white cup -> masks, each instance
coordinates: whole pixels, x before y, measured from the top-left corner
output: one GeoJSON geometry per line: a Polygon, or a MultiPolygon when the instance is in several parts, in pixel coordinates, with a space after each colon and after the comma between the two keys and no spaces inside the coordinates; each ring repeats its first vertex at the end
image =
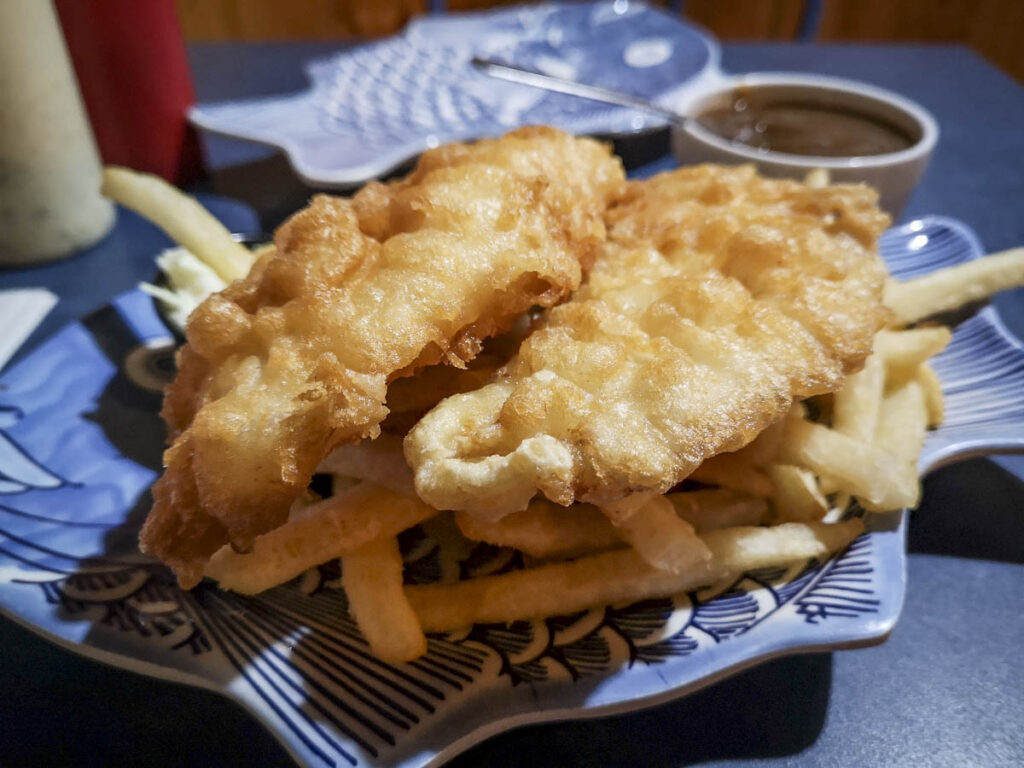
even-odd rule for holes
{"type": "Polygon", "coordinates": [[[100,162],[53,5],[49,0],[0,0],[0,266],[27,266],[61,257],[99,241],[111,227],[115,216],[111,202],[100,196],[101,169],[100,162]]]}
{"type": "Polygon", "coordinates": [[[925,170],[939,135],[937,123],[924,108],[895,93],[859,82],[838,78],[790,73],[756,73],[718,79],[698,89],[686,91],[674,107],[679,113],[693,118],[708,110],[729,104],[736,90],[741,89],[757,100],[795,102],[806,101],[825,108],[832,107],[876,118],[903,131],[913,142],[909,149],[873,156],[843,157],[812,156],[760,150],[716,135],[693,119],[672,129],[672,151],[683,164],[710,162],[725,164],[755,163],[762,174],[769,177],[803,179],[809,171],[819,168],[828,170],[832,182],[863,182],[879,190],[880,206],[896,218],[925,170]]]}

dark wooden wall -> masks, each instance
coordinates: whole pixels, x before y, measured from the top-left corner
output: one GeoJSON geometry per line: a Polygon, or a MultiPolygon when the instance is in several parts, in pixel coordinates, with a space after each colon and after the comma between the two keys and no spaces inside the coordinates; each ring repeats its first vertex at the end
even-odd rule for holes
{"type": "MultiPolygon", "coordinates": [[[[936,42],[967,44],[1023,82],[1024,76],[1024,0],[823,0],[816,41],[936,42]]],[[[188,40],[312,40],[380,36],[394,33],[415,14],[427,12],[431,0],[176,0],[183,31],[188,40]]],[[[794,40],[798,36],[806,0],[685,0],[684,16],[712,30],[722,40],[794,40]]],[[[446,7],[453,11],[477,9],[509,3],[491,0],[447,0],[446,7]]]]}

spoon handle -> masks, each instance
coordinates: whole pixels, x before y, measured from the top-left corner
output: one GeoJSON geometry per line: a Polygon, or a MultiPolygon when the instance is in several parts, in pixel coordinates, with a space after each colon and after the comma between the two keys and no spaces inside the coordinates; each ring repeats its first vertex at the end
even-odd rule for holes
{"type": "Polygon", "coordinates": [[[675,122],[684,121],[684,117],[669,108],[663,107],[648,100],[620,92],[545,74],[479,57],[475,57],[470,61],[475,68],[488,75],[499,79],[610,104],[627,107],[659,115],[675,122]]]}

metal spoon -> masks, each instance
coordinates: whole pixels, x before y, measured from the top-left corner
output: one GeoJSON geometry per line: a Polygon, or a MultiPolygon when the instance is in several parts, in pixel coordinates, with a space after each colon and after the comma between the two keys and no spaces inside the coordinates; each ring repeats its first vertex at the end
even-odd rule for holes
{"type": "Polygon", "coordinates": [[[604,103],[627,107],[661,116],[681,127],[685,125],[689,118],[679,114],[673,110],[640,97],[601,87],[581,83],[571,80],[545,74],[479,57],[473,57],[470,62],[477,70],[495,78],[604,103]]]}

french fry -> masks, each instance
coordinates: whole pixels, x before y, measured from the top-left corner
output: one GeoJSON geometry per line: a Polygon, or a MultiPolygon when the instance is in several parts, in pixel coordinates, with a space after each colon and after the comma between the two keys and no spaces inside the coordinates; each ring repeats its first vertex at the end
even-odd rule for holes
{"type": "Polygon", "coordinates": [[[1016,248],[1000,253],[940,270],[905,282],[890,281],[886,286],[884,303],[895,313],[893,325],[906,325],[939,313],[950,311],[970,303],[984,299],[998,292],[1024,284],[1024,248],[1016,248]]]}
{"type": "Polygon", "coordinates": [[[828,187],[831,182],[831,175],[829,169],[823,168],[814,168],[805,175],[804,184],[809,187],[817,189],[828,187]]]}
{"type": "Polygon", "coordinates": [[[911,380],[886,395],[882,402],[879,422],[874,443],[893,457],[897,468],[904,474],[906,486],[914,488],[915,495],[912,503],[908,502],[906,506],[915,507],[920,498],[920,484],[918,480],[917,461],[927,432],[928,412],[922,387],[916,380],[911,380]]]}
{"type": "Polygon", "coordinates": [[[246,594],[256,594],[288,581],[307,569],[349,553],[381,536],[393,536],[435,515],[437,511],[418,499],[367,483],[338,496],[327,498],[305,509],[302,516],[256,538],[252,550],[245,554],[237,553],[227,545],[216,552],[207,565],[205,575],[217,580],[222,588],[246,594]]]}
{"type": "Polygon", "coordinates": [[[865,527],[862,518],[851,518],[843,522],[827,524],[818,522],[802,523],[793,522],[767,527],[741,527],[725,529],[710,532],[703,537],[712,554],[712,561],[725,566],[727,570],[738,573],[759,568],[765,568],[805,559],[822,559],[844,548],[863,532],[865,527]]]}
{"type": "Polygon", "coordinates": [[[716,488],[666,494],[666,498],[671,502],[679,516],[691,524],[699,534],[725,527],[758,525],[766,521],[768,505],[765,499],[741,493],[731,489],[716,488]]]}
{"type": "Polygon", "coordinates": [[[104,169],[101,191],[104,195],[135,211],[162,229],[176,242],[214,269],[221,278],[229,283],[247,275],[254,261],[252,254],[243,246],[235,241],[228,230],[197,201],[155,175],[140,173],[121,167],[108,167],[104,169]]]}
{"type": "Polygon", "coordinates": [[[781,462],[809,468],[820,474],[832,477],[840,486],[840,490],[847,491],[858,497],[865,508],[874,511],[884,511],[900,509],[915,503],[918,492],[916,478],[912,484],[891,455],[875,446],[863,443],[821,425],[799,420],[791,420],[788,425],[786,438],[781,455],[781,462]]]}
{"type": "Polygon", "coordinates": [[[664,596],[695,589],[749,569],[785,564],[807,558],[823,558],[849,544],[863,529],[862,520],[854,519],[833,525],[791,523],[770,528],[742,527],[711,531],[703,539],[713,556],[678,574],[652,568],[634,550],[624,549],[534,568],[450,584],[411,585],[404,590],[426,632],[455,630],[477,623],[500,623],[576,612],[590,607],[664,596]]]}
{"type": "Polygon", "coordinates": [[[380,485],[398,493],[409,495],[415,495],[412,472],[409,468],[404,457],[401,438],[390,435],[382,435],[374,440],[364,440],[358,443],[339,446],[320,462],[316,472],[358,479],[380,485]]]}
{"type": "Polygon", "coordinates": [[[403,565],[397,540],[392,534],[373,540],[342,556],[342,582],[352,614],[375,656],[386,662],[399,663],[414,659],[424,654],[427,648],[426,640],[418,620],[403,592],[403,565]]]}
{"type": "MultiPolygon", "coordinates": [[[[876,336],[874,353],[868,357],[862,370],[848,378],[842,389],[835,393],[832,424],[834,430],[865,443],[874,443],[876,431],[880,422],[880,412],[883,393],[912,379],[917,379],[925,391],[929,413],[929,424],[941,423],[943,408],[941,383],[932,369],[927,367],[925,361],[945,348],[952,335],[944,326],[897,331],[882,331],[876,336]]],[[[830,494],[844,488],[842,480],[820,471],[819,482],[821,493],[830,494]]]]}
{"type": "Polygon", "coordinates": [[[723,566],[706,562],[683,574],[676,574],[652,568],[633,549],[622,549],[575,560],[554,563],[531,569],[467,580],[452,584],[409,585],[404,590],[426,633],[460,629],[476,623],[499,623],[571,613],[600,605],[668,595],[710,584],[729,573],[723,566]]]}
{"type": "Polygon", "coordinates": [[[500,546],[512,547],[538,559],[560,559],[621,547],[623,542],[613,525],[597,507],[582,503],[564,507],[542,498],[533,499],[526,510],[509,514],[496,521],[486,521],[465,512],[455,512],[455,521],[467,538],[500,546]]]}
{"type": "Polygon", "coordinates": [[[689,479],[708,484],[740,491],[754,496],[767,497],[771,495],[772,487],[770,478],[759,468],[753,465],[748,456],[737,453],[723,453],[706,460],[689,475],[689,479]]]}
{"type": "Polygon", "coordinates": [[[922,389],[928,414],[928,427],[938,427],[944,420],[945,411],[942,384],[937,374],[929,364],[922,364],[918,369],[915,379],[922,389]]]}
{"type": "Polygon", "coordinates": [[[268,242],[255,246],[249,251],[251,258],[254,262],[272,253],[277,249],[273,242],[268,242]]]}
{"type": "Polygon", "coordinates": [[[886,367],[886,381],[888,386],[895,381],[903,381],[914,376],[919,366],[944,349],[951,339],[951,332],[947,327],[938,326],[898,331],[881,331],[875,336],[874,353],[883,359],[886,367]]]}
{"type": "Polygon", "coordinates": [[[812,472],[800,467],[783,464],[775,464],[768,468],[769,475],[772,479],[774,490],[771,500],[774,514],[773,518],[774,522],[804,522],[821,520],[828,510],[828,503],[818,486],[818,481],[812,472]]]}
{"type": "Polygon", "coordinates": [[[840,390],[836,392],[833,400],[832,427],[838,432],[865,443],[872,443],[877,424],[880,405],[884,389],[886,369],[883,356],[869,355],[862,370],[848,377],[840,390]]]}
{"type": "Polygon", "coordinates": [[[900,460],[915,463],[923,445],[927,421],[927,410],[923,389],[916,380],[912,380],[885,395],[881,407],[881,415],[875,437],[875,444],[900,460]]]}
{"type": "MultiPolygon", "coordinates": [[[[525,510],[507,515],[496,521],[483,520],[465,512],[455,512],[455,521],[467,538],[500,546],[511,547],[539,560],[562,559],[601,552],[621,547],[624,540],[609,519],[594,505],[579,503],[563,507],[543,498],[535,498],[525,510]]],[[[664,497],[673,505],[677,514],[701,533],[725,527],[762,524],[767,518],[768,506],[766,500],[727,489],[703,489],[669,494],[664,497]]]]}
{"type": "Polygon", "coordinates": [[[706,547],[697,536],[692,525],[678,516],[672,503],[662,495],[648,491],[635,493],[600,508],[610,519],[622,538],[633,547],[645,562],[658,569],[678,573],[692,568],[696,565],[709,559],[710,555],[706,547]]]}

